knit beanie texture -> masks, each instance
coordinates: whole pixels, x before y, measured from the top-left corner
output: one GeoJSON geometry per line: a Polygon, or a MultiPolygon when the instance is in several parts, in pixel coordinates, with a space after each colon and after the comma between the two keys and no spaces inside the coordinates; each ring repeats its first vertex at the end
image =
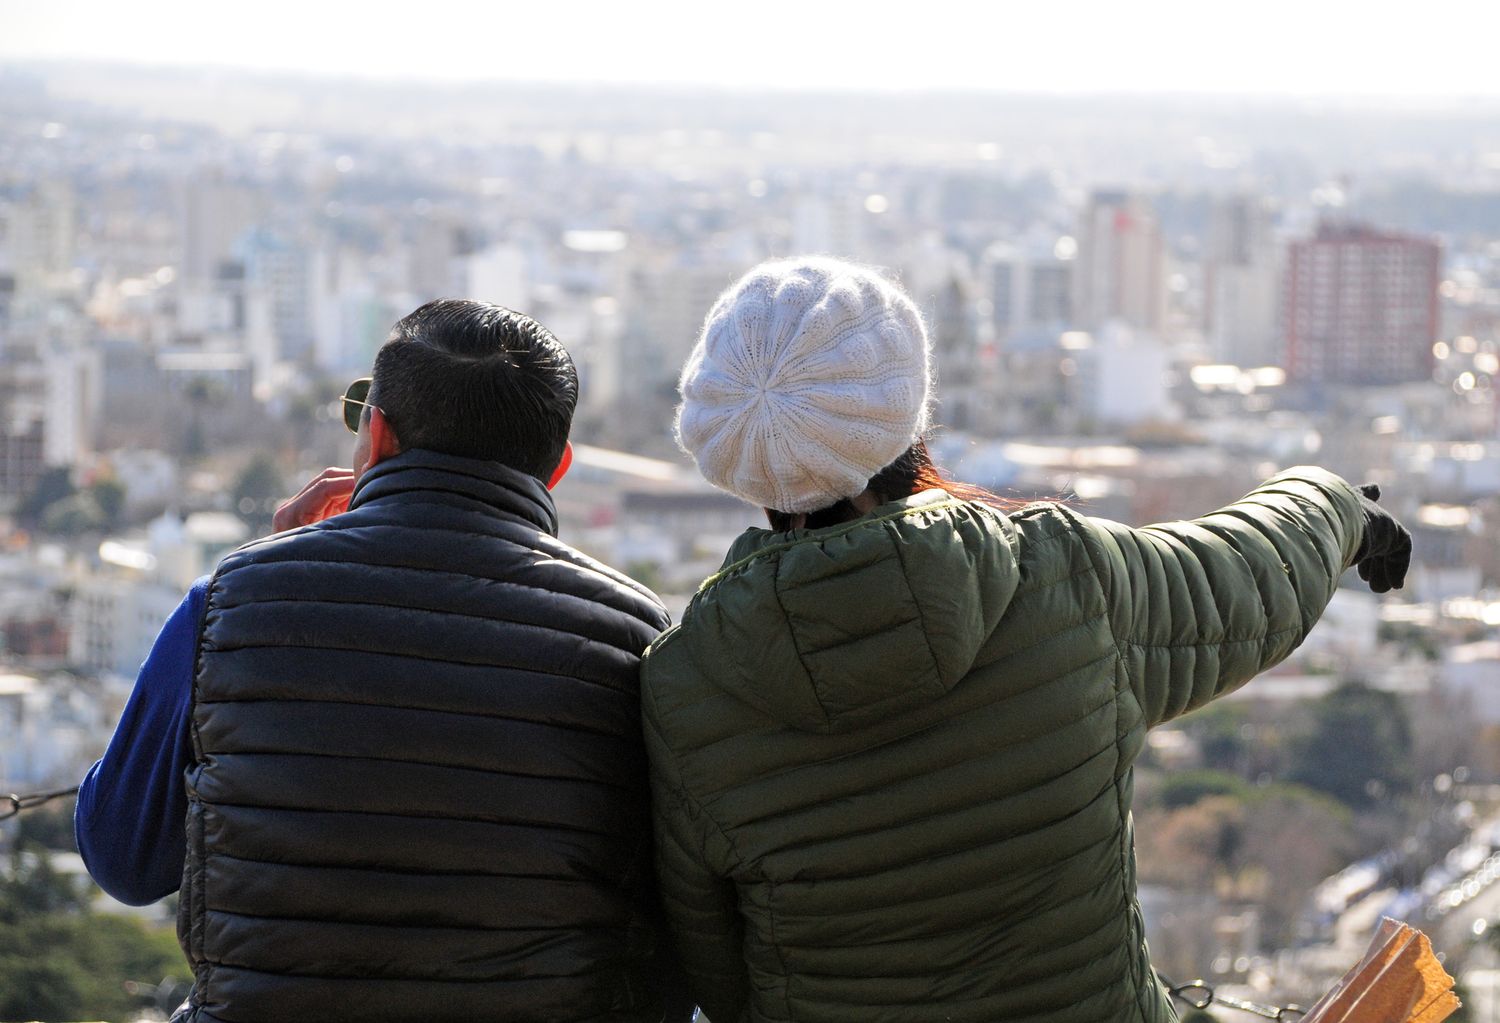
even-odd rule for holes
{"type": "Polygon", "coordinates": [[[920,315],[908,296],[872,269],[828,258],[801,258],[760,264],[728,289],[713,306],[680,379],[681,402],[676,423],[678,441],[710,483],[757,505],[789,513],[811,512],[861,493],[875,474],[895,460],[926,430],[931,387],[929,342],[920,315]]]}

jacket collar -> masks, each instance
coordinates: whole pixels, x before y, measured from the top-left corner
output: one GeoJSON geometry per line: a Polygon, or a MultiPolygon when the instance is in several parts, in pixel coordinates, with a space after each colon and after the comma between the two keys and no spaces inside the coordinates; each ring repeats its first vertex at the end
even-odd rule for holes
{"type": "Polygon", "coordinates": [[[951,503],[954,499],[942,489],[929,489],[876,507],[862,516],[845,523],[813,529],[797,529],[779,532],[763,528],[750,527],[734,540],[718,573],[706,580],[701,588],[706,588],[746,562],[772,551],[784,550],[803,542],[820,542],[849,533],[871,523],[876,524],[918,513],[940,504],[951,503]]]}
{"type": "Polygon", "coordinates": [[[392,499],[410,492],[437,491],[470,499],[495,513],[523,520],[552,535],[556,535],[558,528],[557,512],[552,497],[542,482],[535,477],[497,462],[450,455],[424,449],[411,449],[380,462],[359,478],[349,504],[350,509],[392,499]]]}

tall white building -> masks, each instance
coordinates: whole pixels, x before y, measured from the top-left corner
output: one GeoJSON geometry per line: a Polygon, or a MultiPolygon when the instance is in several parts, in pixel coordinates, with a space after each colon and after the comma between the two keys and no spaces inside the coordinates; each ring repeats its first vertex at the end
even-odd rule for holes
{"type": "Polygon", "coordinates": [[[685,360],[697,341],[706,318],[717,297],[742,273],[747,266],[711,257],[695,259],[687,256],[640,265],[633,276],[632,298],[626,342],[633,349],[626,363],[626,389],[674,384],[685,360]]]}
{"type": "Polygon", "coordinates": [[[18,673],[0,672],[0,792],[24,791],[77,780],[86,765],[99,754],[100,735],[106,735],[118,713],[118,704],[111,700],[101,700],[97,690],[87,691],[76,677],[61,672],[41,677],[18,673]]]}
{"type": "Polygon", "coordinates": [[[151,522],[145,542],[106,540],[99,548],[100,566],[80,574],[73,585],[73,598],[70,604],[69,655],[71,662],[94,670],[134,678],[163,625],[194,580],[212,570],[222,556],[248,538],[245,524],[233,514],[217,512],[199,512],[182,519],[170,512],[151,522]]]}
{"type": "Polygon", "coordinates": [[[565,346],[574,360],[580,378],[579,415],[600,420],[610,417],[625,394],[628,363],[639,357],[625,343],[628,309],[634,306],[632,272],[638,257],[629,235],[619,230],[579,229],[563,231],[561,246],[551,251],[545,269],[548,284],[533,286],[533,308],[528,308],[565,346]]]}
{"type": "Polygon", "coordinates": [[[221,262],[229,257],[236,242],[259,218],[262,200],[249,188],[207,174],[189,178],[182,195],[182,262],[179,279],[188,284],[208,283],[215,279],[221,262]]]}
{"type": "Polygon", "coordinates": [[[992,425],[995,396],[990,381],[982,378],[980,360],[979,305],[981,290],[966,254],[946,246],[939,237],[929,236],[908,247],[901,257],[901,282],[926,319],[935,367],[939,404],[938,421],[956,430],[985,431],[992,425]]]}
{"type": "Polygon", "coordinates": [[[47,288],[58,285],[72,268],[77,226],[77,204],[71,188],[65,183],[44,181],[7,209],[3,233],[6,256],[0,264],[8,264],[13,277],[17,300],[23,302],[47,288]]]}
{"type": "Polygon", "coordinates": [[[409,236],[396,256],[404,262],[407,289],[418,305],[441,297],[466,297],[466,269],[463,255],[468,242],[464,230],[456,220],[445,215],[434,214],[415,218],[409,226],[409,236]]]}
{"type": "Polygon", "coordinates": [[[299,241],[263,228],[253,228],[234,242],[234,253],[243,266],[247,292],[263,297],[268,306],[269,326],[275,337],[276,358],[294,361],[309,353],[313,340],[312,289],[313,261],[306,247],[299,241]]]}
{"type": "Polygon", "coordinates": [[[59,345],[47,349],[43,356],[46,390],[44,413],[44,459],[48,465],[67,466],[80,464],[94,449],[95,434],[101,406],[101,360],[97,349],[59,345]]]}
{"type": "Polygon", "coordinates": [[[1212,212],[1205,265],[1205,324],[1209,348],[1218,362],[1246,367],[1283,365],[1280,312],[1281,258],[1270,203],[1256,196],[1236,196],[1216,201],[1212,212]]]}
{"type": "Polygon", "coordinates": [[[1171,364],[1169,349],[1160,338],[1148,332],[1134,330],[1122,323],[1112,322],[1093,335],[1091,344],[1077,351],[1077,391],[1081,413],[1098,426],[1128,426],[1147,421],[1169,421],[1178,419],[1181,413],[1170,400],[1168,375],[1171,364]]]}
{"type": "Polygon", "coordinates": [[[376,351],[387,336],[393,323],[412,309],[407,296],[391,294],[379,286],[361,256],[346,250],[324,249],[315,254],[312,261],[312,292],[314,332],[312,359],[321,370],[338,375],[367,374],[371,369],[376,351]]]}
{"type": "Polygon", "coordinates": [[[133,573],[94,572],[80,578],[74,590],[69,617],[69,658],[72,663],[95,671],[113,673],[127,678],[135,676],[166,619],[182,600],[184,589],[133,573]]]}
{"type": "Polygon", "coordinates": [[[792,251],[799,254],[820,254],[857,259],[862,257],[865,241],[864,224],[868,214],[861,200],[851,196],[832,198],[814,195],[800,195],[794,203],[791,219],[792,237],[792,251]]]}
{"type": "Polygon", "coordinates": [[[1153,209],[1144,197],[1116,191],[1093,192],[1080,218],[1073,281],[1073,306],[1076,325],[1086,329],[1098,329],[1108,321],[1118,321],[1135,328],[1153,331],[1161,330],[1166,312],[1165,252],[1161,232],[1153,209]]]}
{"type": "Polygon", "coordinates": [[[1001,342],[1022,332],[1035,329],[1064,330],[1072,316],[1072,281],[1075,265],[1071,246],[1061,244],[1062,240],[1027,239],[1015,244],[997,243],[985,252],[980,268],[981,290],[989,300],[996,338],[1001,342]]]}
{"type": "Polygon", "coordinates": [[[526,310],[529,306],[530,293],[525,253],[517,246],[501,244],[484,249],[469,256],[466,262],[466,292],[463,297],[496,304],[519,310],[526,310]]]}

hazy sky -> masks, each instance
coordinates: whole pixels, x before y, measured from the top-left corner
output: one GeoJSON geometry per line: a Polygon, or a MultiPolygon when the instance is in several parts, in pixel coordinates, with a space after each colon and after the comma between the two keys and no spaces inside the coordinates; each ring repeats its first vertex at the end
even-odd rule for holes
{"type": "Polygon", "coordinates": [[[837,88],[966,88],[1072,92],[1153,91],[1370,96],[1500,96],[1500,0],[1413,3],[1406,0],[933,0],[830,2],[679,0],[478,2],[366,0],[362,3],[200,0],[0,0],[0,60],[66,57],[168,64],[203,64],[388,77],[705,84],[734,87],[837,88]]]}

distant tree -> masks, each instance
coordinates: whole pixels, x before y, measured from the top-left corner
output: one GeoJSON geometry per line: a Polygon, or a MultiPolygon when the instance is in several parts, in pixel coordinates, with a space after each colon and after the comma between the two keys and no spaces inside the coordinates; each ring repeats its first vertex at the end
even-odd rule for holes
{"type": "Polygon", "coordinates": [[[34,529],[41,524],[42,518],[49,506],[74,495],[77,489],[73,482],[71,469],[64,467],[56,467],[44,471],[31,491],[23,497],[16,510],[16,518],[24,526],[34,529]]]}
{"type": "Polygon", "coordinates": [[[16,819],[15,844],[38,846],[55,851],[76,852],[76,844],[73,825],[74,800],[68,800],[29,810],[16,819]]]}
{"type": "Polygon", "coordinates": [[[647,561],[633,561],[626,565],[624,570],[626,574],[654,592],[662,592],[664,583],[659,567],[655,562],[647,561]]]}
{"type": "MultiPolygon", "coordinates": [[[[287,402],[284,418],[287,423],[300,429],[309,428],[319,420],[318,413],[329,405],[329,400],[319,387],[290,396],[287,402]]],[[[336,384],[326,384],[328,390],[332,391],[336,384]]]]}
{"type": "Polygon", "coordinates": [[[193,377],[183,386],[182,396],[186,400],[189,412],[183,435],[181,453],[189,458],[204,455],[207,450],[207,440],[204,421],[208,409],[225,401],[227,396],[222,385],[209,377],[193,377]]]}
{"type": "Polygon", "coordinates": [[[135,1019],[144,999],[130,988],[143,984],[149,998],[165,978],[185,979],[190,972],[170,928],[150,928],[135,919],[91,912],[87,907],[98,890],[82,879],[61,875],[52,869],[49,855],[41,847],[18,837],[12,851],[9,875],[0,879],[0,1020],[96,1020],[125,1021],[135,1019]]]}
{"type": "Polygon", "coordinates": [[[95,983],[77,962],[66,958],[45,958],[37,954],[41,946],[21,943],[35,941],[36,936],[31,929],[0,926],[0,937],[7,946],[0,950],[0,1020],[66,1020],[82,1018],[77,1009],[93,1001],[95,983]]]}
{"type": "Polygon", "coordinates": [[[185,978],[189,971],[173,936],[167,928],[149,928],[134,919],[103,914],[51,914],[27,917],[14,924],[0,924],[0,1020],[106,1020],[123,1022],[137,1017],[142,1000],[127,985],[156,985],[165,977],[185,978]]]}
{"type": "Polygon", "coordinates": [[[1242,771],[1248,740],[1243,736],[1248,716],[1242,705],[1220,701],[1212,704],[1184,718],[1182,722],[1183,729],[1198,745],[1204,766],[1224,771],[1242,771]]]}
{"type": "MultiPolygon", "coordinates": [[[[1269,942],[1290,942],[1315,886],[1357,854],[1360,844],[1352,811],[1327,795],[1296,785],[1279,784],[1261,788],[1240,784],[1237,794],[1217,790],[1210,784],[1195,802],[1168,809],[1159,798],[1139,808],[1136,818],[1136,840],[1140,880],[1187,892],[1214,893],[1256,904],[1260,908],[1263,933],[1269,942]]],[[[1211,776],[1215,772],[1192,772],[1211,776]]]]}
{"type": "Polygon", "coordinates": [[[277,500],[287,496],[280,471],[274,459],[263,453],[257,453],[239,474],[231,490],[234,511],[256,532],[262,532],[269,528],[277,500]]]}
{"type": "Polygon", "coordinates": [[[1482,718],[1475,713],[1472,695],[1436,688],[1409,708],[1413,750],[1412,758],[1416,778],[1427,782],[1441,774],[1451,774],[1458,768],[1468,768],[1467,776],[1460,774],[1460,779],[1479,780],[1475,769],[1480,767],[1482,718]]]}
{"type": "Polygon", "coordinates": [[[1412,789],[1413,773],[1411,727],[1403,704],[1395,694],[1370,688],[1360,683],[1350,683],[1337,688],[1311,705],[1312,728],[1294,745],[1289,780],[1330,795],[1347,806],[1360,811],[1387,799],[1404,795],[1412,789]]]}
{"type": "Polygon", "coordinates": [[[1244,801],[1252,795],[1252,789],[1244,780],[1235,775],[1219,770],[1199,770],[1176,772],[1166,777],[1157,788],[1156,799],[1167,810],[1191,806],[1207,796],[1229,796],[1244,801]]]}
{"type": "Polygon", "coordinates": [[[41,519],[41,527],[44,532],[64,536],[74,536],[102,530],[106,523],[106,515],[90,492],[81,491],[47,505],[41,519]]]}
{"type": "Polygon", "coordinates": [[[102,515],[105,528],[110,529],[117,528],[123,520],[126,498],[126,490],[123,484],[111,477],[103,477],[90,484],[86,493],[92,498],[102,515]]]}
{"type": "Polygon", "coordinates": [[[1297,921],[1305,914],[1312,891],[1324,879],[1351,861],[1357,845],[1351,810],[1324,794],[1296,785],[1277,785],[1258,790],[1247,806],[1247,823],[1243,833],[1240,867],[1241,890],[1253,894],[1260,907],[1263,938],[1274,945],[1293,942],[1297,921]]]}
{"type": "Polygon", "coordinates": [[[0,924],[17,924],[30,917],[80,911],[85,907],[88,897],[83,883],[79,879],[54,871],[48,852],[44,847],[19,840],[12,845],[9,875],[0,879],[0,924]]]}
{"type": "Polygon", "coordinates": [[[1143,813],[1137,818],[1136,837],[1139,875],[1142,881],[1188,891],[1212,891],[1220,880],[1232,878],[1238,869],[1247,816],[1244,801],[1232,797],[1208,796],[1189,806],[1157,814],[1143,813]]]}

